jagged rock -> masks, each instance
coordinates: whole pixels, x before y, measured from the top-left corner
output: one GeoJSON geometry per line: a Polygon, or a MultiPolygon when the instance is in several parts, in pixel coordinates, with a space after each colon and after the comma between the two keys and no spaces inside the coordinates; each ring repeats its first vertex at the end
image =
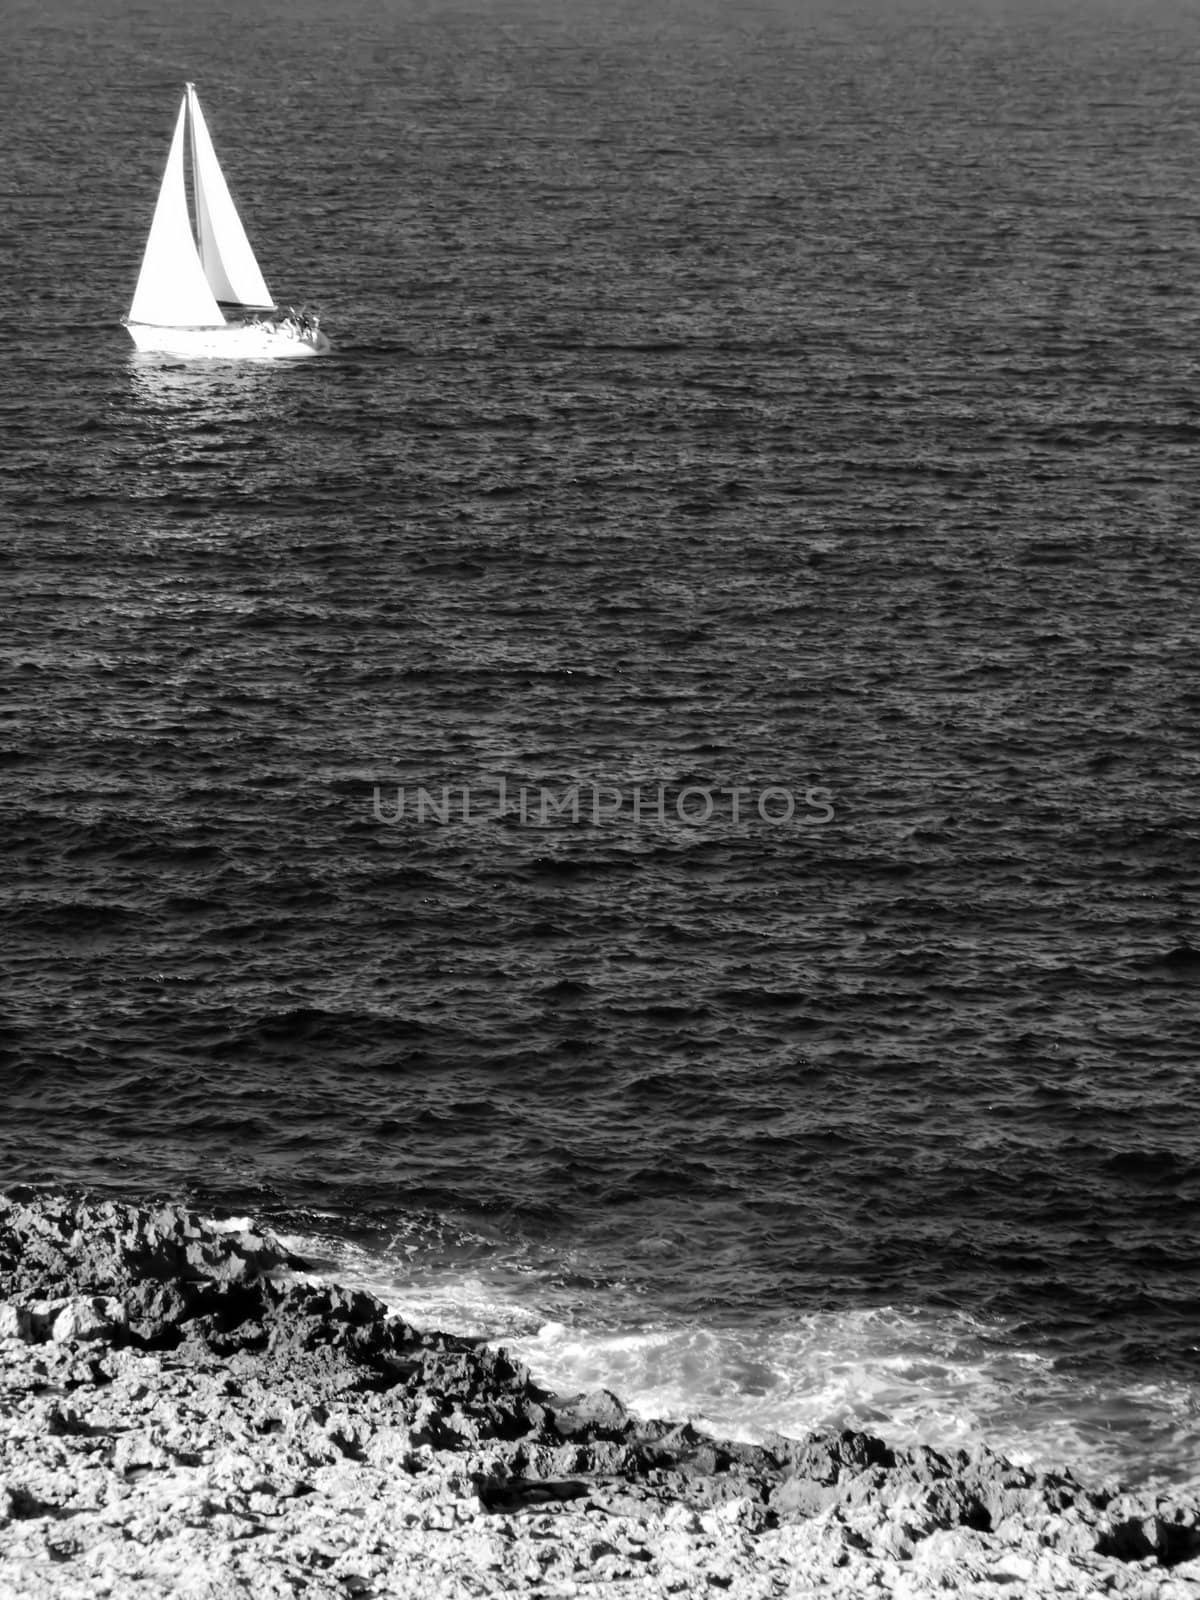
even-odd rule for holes
{"type": "Polygon", "coordinates": [[[828,1431],[751,1446],[717,1441],[688,1426],[635,1418],[614,1395],[549,1396],[507,1354],[472,1341],[413,1329],[369,1295],[303,1279],[303,1264],[255,1229],[211,1229],[184,1208],[94,1204],[21,1192],[0,1200],[0,1534],[0,1599],[44,1600],[107,1593],[131,1600],[177,1595],[483,1595],[529,1591],[625,1595],[731,1593],[739,1600],[776,1595],[1103,1594],[1200,1595],[1200,1510],[1189,1500],[1133,1497],[1018,1468],[989,1451],[900,1450],[864,1433],[828,1431]]]}
{"type": "Polygon", "coordinates": [[[0,1304],[0,1338],[15,1338],[23,1340],[33,1340],[33,1314],[31,1308],[24,1305],[0,1304]]]}
{"type": "Polygon", "coordinates": [[[115,1297],[92,1296],[88,1298],[71,1300],[59,1310],[49,1328],[49,1338],[55,1342],[86,1341],[101,1339],[120,1340],[126,1321],[126,1307],[115,1297]]]}
{"type": "Polygon", "coordinates": [[[1095,1547],[1102,1553],[1127,1562],[1134,1562],[1150,1559],[1164,1567],[1172,1568],[1200,1557],[1200,1513],[1195,1506],[1182,1506],[1163,1501],[1148,1509],[1131,1497],[1122,1496],[1109,1504],[1109,1515],[1101,1525],[1095,1547]]]}
{"type": "Polygon", "coordinates": [[[555,1430],[566,1440],[582,1435],[590,1440],[621,1440],[629,1434],[632,1428],[632,1421],[627,1409],[617,1396],[606,1390],[600,1390],[562,1402],[552,1401],[550,1413],[555,1430]]]}

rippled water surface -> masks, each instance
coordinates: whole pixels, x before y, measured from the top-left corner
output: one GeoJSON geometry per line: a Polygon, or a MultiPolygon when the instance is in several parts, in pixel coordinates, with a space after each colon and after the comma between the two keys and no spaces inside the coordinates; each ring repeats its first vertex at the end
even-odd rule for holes
{"type": "Polygon", "coordinates": [[[640,1403],[740,1432],[838,1419],[941,1442],[981,1434],[1032,1460],[1185,1478],[1200,1437],[1197,1130],[1197,673],[1199,21],[1187,5],[673,4],[244,7],[228,14],[4,5],[5,207],[0,270],[17,299],[0,402],[4,569],[5,1177],[162,1194],[264,1214],[408,1310],[510,1339],[548,1382],[610,1384],[640,1403]],[[187,367],[135,357],[118,319],[128,306],[183,79],[194,79],[269,283],[281,300],[319,309],[337,353],[302,369],[187,367]],[[498,786],[583,807],[499,816],[498,786]],[[416,789],[451,793],[445,822],[415,808],[416,789]]]}

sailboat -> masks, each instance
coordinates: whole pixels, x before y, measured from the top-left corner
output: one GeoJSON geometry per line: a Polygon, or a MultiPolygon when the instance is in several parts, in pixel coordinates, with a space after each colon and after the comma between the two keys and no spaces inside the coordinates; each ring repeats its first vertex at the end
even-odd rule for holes
{"type": "Polygon", "coordinates": [[[177,356],[228,359],[297,359],[323,354],[330,346],[316,319],[292,310],[281,312],[267,287],[224,178],[193,84],[187,83],[184,92],[131,307],[124,323],[139,350],[177,356]],[[195,228],[189,214],[184,147],[191,157],[195,228]]]}

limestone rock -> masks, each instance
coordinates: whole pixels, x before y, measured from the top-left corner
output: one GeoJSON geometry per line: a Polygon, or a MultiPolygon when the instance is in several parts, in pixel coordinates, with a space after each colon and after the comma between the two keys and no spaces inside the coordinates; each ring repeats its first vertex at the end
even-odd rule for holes
{"type": "Polygon", "coordinates": [[[532,1592],[609,1598],[731,1594],[737,1600],[785,1596],[1098,1596],[1200,1597],[1200,1509],[1189,1499],[1132,1496],[1018,1468],[990,1451],[899,1450],[863,1433],[830,1430],[753,1447],[712,1439],[689,1426],[635,1418],[615,1395],[550,1396],[501,1350],[408,1326],[369,1295],[305,1279],[302,1265],[263,1232],[208,1227],[182,1207],[139,1208],[15,1192],[0,1207],[0,1600],[193,1597],[494,1596],[532,1592]]]}

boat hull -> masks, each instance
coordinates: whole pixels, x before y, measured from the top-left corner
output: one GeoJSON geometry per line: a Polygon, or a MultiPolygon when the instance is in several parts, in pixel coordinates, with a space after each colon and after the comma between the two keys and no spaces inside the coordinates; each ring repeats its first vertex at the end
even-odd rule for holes
{"type": "Polygon", "coordinates": [[[328,338],[319,331],[300,332],[294,325],[255,322],[193,327],[169,327],[126,320],[125,325],[139,351],[190,359],[239,360],[302,360],[327,353],[331,347],[328,338]]]}

